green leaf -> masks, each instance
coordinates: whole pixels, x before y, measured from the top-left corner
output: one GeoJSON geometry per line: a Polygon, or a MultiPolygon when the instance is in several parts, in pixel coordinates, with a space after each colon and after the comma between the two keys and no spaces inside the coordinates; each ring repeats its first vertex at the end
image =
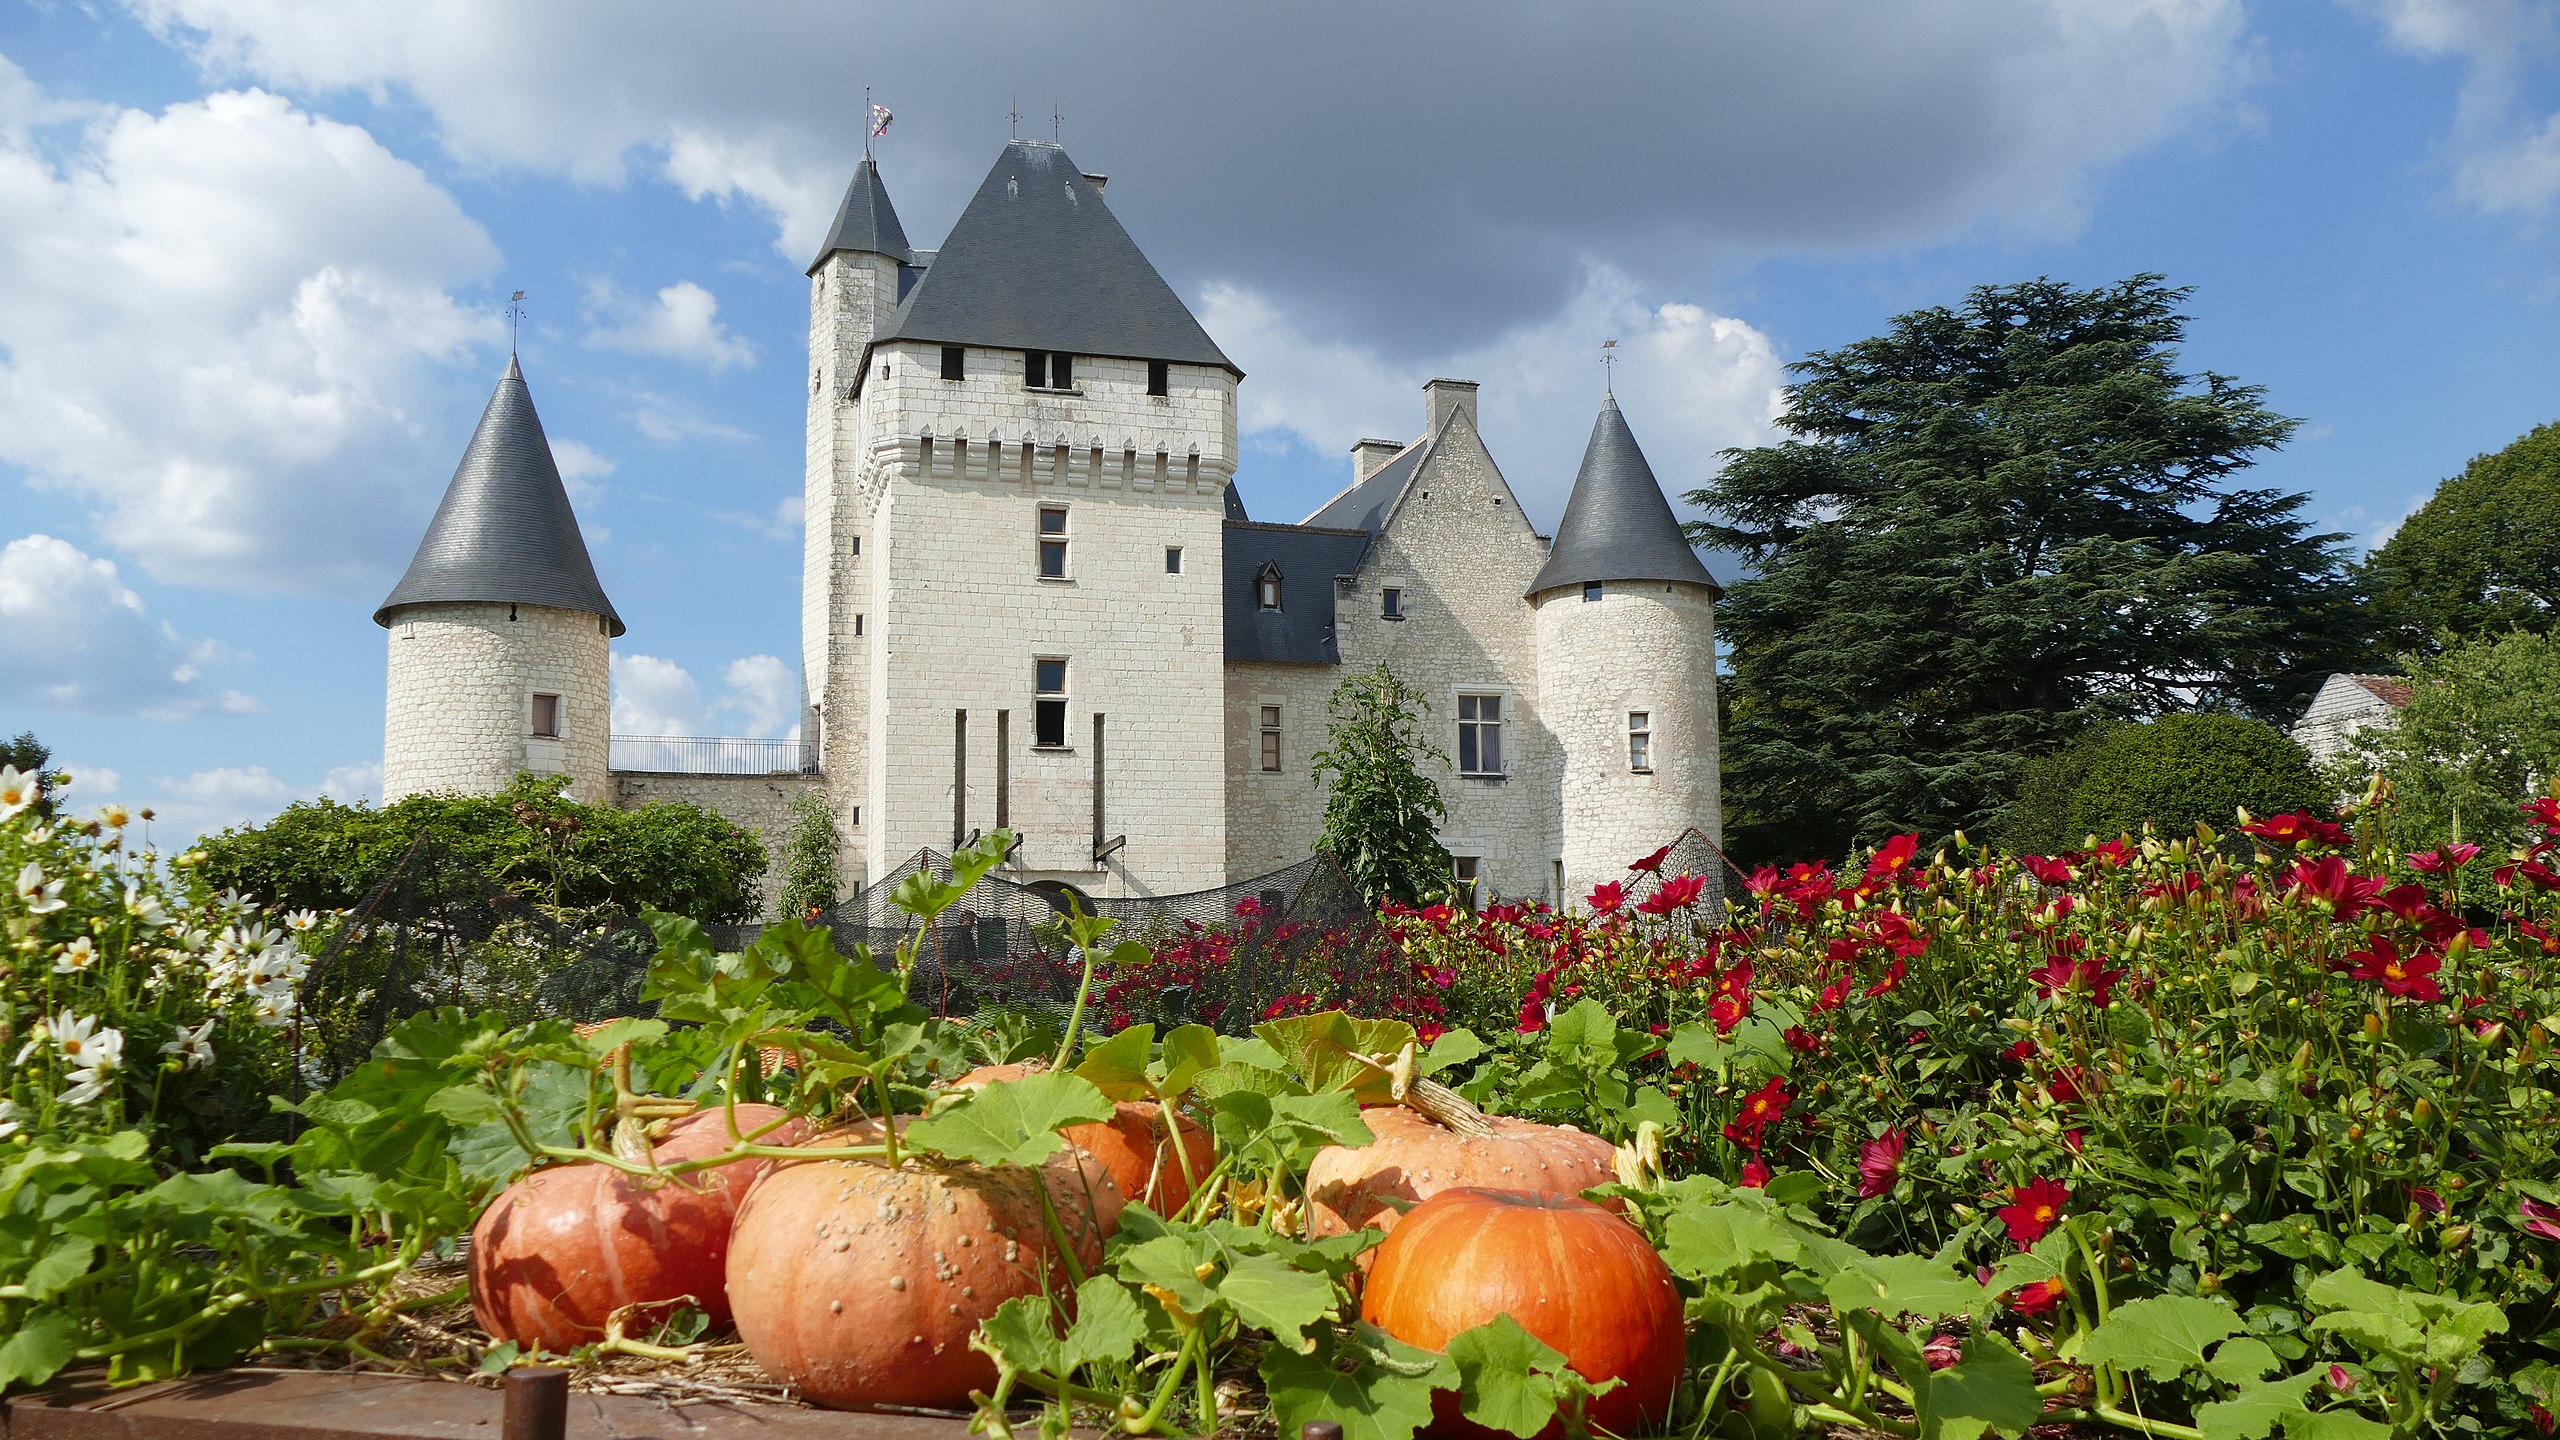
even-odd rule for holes
{"type": "Polygon", "coordinates": [[[1198,1230],[1165,1223],[1156,1235],[1137,1244],[1119,1248],[1113,1257],[1123,1278],[1158,1287],[1174,1297],[1174,1303],[1191,1316],[1205,1314],[1219,1298],[1200,1273],[1202,1267],[1215,1264],[1221,1257],[1218,1247],[1198,1230]]]}
{"type": "Polygon", "coordinates": [[[2315,1371],[2242,1385],[2232,1399],[2199,1405],[2195,1413],[2196,1424],[2207,1440],[2267,1440],[2288,1417],[2305,1414],[2303,1399],[2318,1377],[2315,1371]]]}
{"type": "Polygon", "coordinates": [[[1417,1060],[1416,1073],[1421,1076],[1435,1076],[1461,1065],[1469,1064],[1488,1053],[1485,1043],[1469,1029],[1460,1028],[1445,1032],[1429,1046],[1417,1060]]]}
{"type": "Polygon", "coordinates": [[[1458,1375],[1463,1414],[1473,1422],[1523,1438],[1535,1436],[1555,1418],[1563,1390],[1556,1377],[1566,1366],[1566,1357],[1534,1336],[1507,1314],[1451,1337],[1445,1350],[1458,1375]]]}
{"type": "Polygon", "coordinates": [[[2233,1307],[2199,1297],[2170,1295],[2138,1299],[2119,1306],[2083,1342],[2078,1357],[2082,1363],[2142,1371],[2161,1381],[2174,1380],[2181,1372],[2205,1367],[2207,1348],[2244,1330],[2243,1323],[2233,1307]]]}
{"type": "Polygon", "coordinates": [[[35,1309],[22,1319],[16,1332],[0,1343],[0,1390],[22,1385],[31,1386],[47,1382],[76,1356],[81,1336],[78,1323],[69,1312],[50,1306],[35,1309]]]}
{"type": "Polygon", "coordinates": [[[1975,1440],[1986,1428],[2016,1438],[2039,1419],[2043,1407],[2032,1364],[2010,1344],[1995,1334],[1975,1333],[1963,1343],[1959,1364],[1930,1374],[1921,1413],[1923,1440],[1975,1440]]]}
{"type": "Polygon", "coordinates": [[[1114,1113],[1112,1103],[1089,1081],[1076,1074],[1050,1072],[992,1083],[972,1092],[948,1111],[913,1122],[905,1133],[910,1143],[955,1159],[984,1164],[1036,1165],[1064,1144],[1056,1132],[1062,1126],[1106,1120],[1114,1113]]]}
{"type": "Polygon", "coordinates": [[[1989,1292],[1972,1275],[1959,1273],[1946,1256],[1897,1255],[1862,1259],[1833,1275],[1824,1287],[1824,1294],[1841,1308],[1868,1308],[1888,1317],[1906,1314],[1929,1320],[1971,1314],[1986,1303],[1989,1292]]]}
{"type": "Polygon", "coordinates": [[[1151,1095],[1148,1062],[1153,1046],[1153,1025],[1140,1023],[1123,1030],[1106,1041],[1089,1049],[1074,1072],[1093,1083],[1107,1097],[1115,1101],[1140,1100],[1151,1095]]]}
{"type": "Polygon", "coordinates": [[[1109,1276],[1097,1275],[1088,1279],[1077,1291],[1076,1317],[1060,1346],[1059,1359],[1068,1371],[1089,1365],[1124,1363],[1148,1337],[1145,1316],[1127,1288],[1109,1276]]]}
{"type": "Polygon", "coordinates": [[[1177,1027],[1164,1036],[1155,1084],[1166,1103],[1176,1102],[1189,1092],[1200,1076],[1219,1066],[1221,1049],[1217,1033],[1208,1026],[1195,1024],[1177,1027]]]}
{"type": "Polygon", "coordinates": [[[581,1043],[591,1055],[600,1061],[609,1057],[613,1051],[626,1044],[643,1046],[654,1044],[666,1035],[668,1027],[663,1020],[625,1017],[611,1020],[594,1033],[581,1038],[581,1043]]]}
{"type": "Polygon", "coordinates": [[[1824,1195],[1828,1188],[1821,1175],[1814,1171],[1788,1170],[1773,1175],[1761,1188],[1772,1202],[1783,1205],[1797,1205],[1808,1204],[1824,1195]]]}
{"type": "Polygon", "coordinates": [[[29,1266],[20,1282],[29,1300],[46,1301],[87,1274],[95,1256],[96,1246],[90,1239],[72,1236],[59,1238],[29,1266]]]}
{"type": "Polygon", "coordinates": [[[1297,1269],[1269,1254],[1238,1256],[1217,1283],[1217,1293],[1246,1324],[1269,1331],[1286,1343],[1299,1345],[1307,1328],[1331,1313],[1340,1294],[1330,1275],[1297,1269]]]}
{"type": "Polygon", "coordinates": [[[1329,1421],[1342,1425],[1344,1440],[1407,1440],[1432,1418],[1432,1377],[1446,1367],[1438,1358],[1381,1336],[1382,1350],[1406,1363],[1393,1369],[1349,1347],[1323,1347],[1309,1355],[1278,1345],[1265,1348],[1259,1365],[1280,1435],[1298,1435],[1309,1422],[1329,1421]]]}
{"type": "Polygon", "coordinates": [[[2229,1384],[2239,1386],[2262,1379],[2281,1367],[2282,1361],[2267,1343],[2253,1336],[2241,1336],[2226,1341],[2216,1349],[2204,1367],[2209,1374],[2229,1384]]]}
{"type": "Polygon", "coordinates": [[[1411,1026],[1401,1021],[1356,1019],[1338,1010],[1268,1022],[1255,1026],[1255,1035],[1273,1046],[1310,1091],[1346,1089],[1356,1092],[1364,1103],[1381,1103],[1388,1099],[1389,1076],[1355,1056],[1391,1056],[1416,1038],[1411,1026]]]}

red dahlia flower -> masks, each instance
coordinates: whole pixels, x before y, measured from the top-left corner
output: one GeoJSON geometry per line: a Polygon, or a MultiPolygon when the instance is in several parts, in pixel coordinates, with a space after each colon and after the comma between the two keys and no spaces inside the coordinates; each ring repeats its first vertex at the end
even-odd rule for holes
{"type": "Polygon", "coordinates": [[[2436,850],[2410,853],[2407,858],[2412,867],[2423,873],[2438,874],[2457,868],[2478,855],[2482,847],[2469,843],[2453,843],[2436,850]]]}
{"type": "Polygon", "coordinates": [[[1658,917],[1689,906],[1699,900],[1705,885],[1704,877],[1683,873],[1664,880],[1653,894],[1636,906],[1640,913],[1658,917]]]}
{"type": "Polygon", "coordinates": [[[1772,1169],[1755,1153],[1743,1166],[1741,1177],[1742,1187],[1757,1189],[1764,1188],[1772,1175],[1772,1169]]]}
{"type": "Polygon", "coordinates": [[[2529,1198],[2520,1198],[2519,1213],[2523,1229],[2528,1233],[2547,1240],[2560,1240],[2560,1207],[2529,1198]]]}
{"type": "Polygon", "coordinates": [[[2014,1244],[2023,1250],[2044,1236],[2062,1216],[2072,1193],[2057,1181],[2039,1177],[2026,1186],[2013,1188],[2010,1193],[2011,1203],[1997,1212],[2014,1244]]]}
{"type": "Polygon", "coordinates": [[[2072,993],[2086,993],[2095,1006],[2102,1008],[2108,1003],[2115,985],[2124,978],[2125,971],[2107,968],[2100,957],[2084,957],[2076,960],[2057,955],[2029,975],[2044,998],[2057,999],[2072,993]]]}
{"type": "Polygon", "coordinates": [[[1624,904],[1624,887],[1619,881],[1609,881],[1596,886],[1588,897],[1588,905],[1595,913],[1608,914],[1617,911],[1624,904]]]}
{"type": "Polygon", "coordinates": [[[2060,859],[2038,856],[2022,856],[2019,863],[2041,883],[2050,886],[2059,886],[2068,884],[2075,878],[2073,870],[2066,862],[2060,859]]]}
{"type": "Polygon", "coordinates": [[[2340,845],[2347,839],[2344,828],[2332,822],[2317,819],[2306,813],[2296,812],[2241,826],[2244,833],[2288,846],[2315,843],[2325,845],[2340,845]]]}
{"type": "Polygon", "coordinates": [[[1659,870],[1674,848],[1674,844],[1668,844],[1629,865],[1629,871],[1640,873],[1651,873],[1659,870]]]}
{"type": "Polygon", "coordinates": [[[2009,1308],[2023,1316],[2034,1317],[2055,1310],[2067,1292],[2064,1281],[2057,1277],[2034,1283],[2019,1290],[2008,1300],[2009,1308]]]}
{"type": "Polygon", "coordinates": [[[2350,973],[2352,978],[2379,982],[2386,994],[2428,1003],[2443,999],[2442,986],[2432,977],[2441,968],[2442,958],[2432,953],[2423,953],[2403,959],[2393,941],[2387,936],[2375,936],[2370,949],[2350,953],[2347,958],[2358,963],[2350,973]]]}
{"type": "Polygon", "coordinates": [[[1906,962],[1897,955],[1890,963],[1884,976],[1863,991],[1865,998],[1879,997],[1897,988],[1906,975],[1906,962]]]}
{"type": "Polygon", "coordinates": [[[1756,1152],[1760,1149],[1766,1130],[1782,1118],[1794,1097],[1784,1077],[1774,1077],[1744,1099],[1734,1118],[1722,1128],[1725,1138],[1744,1149],[1756,1152]]]}
{"type": "Polygon", "coordinates": [[[1910,866],[1916,855],[1919,838],[1916,833],[1896,835],[1874,854],[1865,873],[1865,879],[1869,881],[1887,880],[1897,877],[1910,866]]]}
{"type": "Polygon", "coordinates": [[[1874,1198],[1890,1193],[1900,1176],[1907,1146],[1905,1131],[1896,1126],[1861,1148],[1858,1170],[1859,1176],[1858,1195],[1862,1198],[1874,1198]]]}

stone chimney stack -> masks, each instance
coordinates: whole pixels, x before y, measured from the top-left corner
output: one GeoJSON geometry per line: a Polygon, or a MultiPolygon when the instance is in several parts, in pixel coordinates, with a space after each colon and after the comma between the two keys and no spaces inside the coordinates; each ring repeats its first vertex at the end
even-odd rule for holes
{"type": "Polygon", "coordinates": [[[1463,412],[1471,428],[1477,427],[1477,382],[1445,378],[1435,378],[1425,383],[1427,411],[1427,436],[1437,436],[1449,415],[1463,412]]]}
{"type": "Polygon", "coordinates": [[[1354,460],[1354,483],[1365,481],[1396,455],[1407,448],[1405,442],[1364,437],[1351,448],[1354,460]]]}

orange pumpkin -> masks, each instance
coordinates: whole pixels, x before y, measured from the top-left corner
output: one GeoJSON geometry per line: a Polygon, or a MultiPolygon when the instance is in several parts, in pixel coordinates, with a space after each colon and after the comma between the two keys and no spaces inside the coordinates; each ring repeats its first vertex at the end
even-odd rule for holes
{"type": "MultiPolygon", "coordinates": [[[[1456,1187],[1475,1186],[1569,1196],[1615,1180],[1614,1148],[1602,1139],[1572,1128],[1468,1112],[1489,1133],[1465,1134],[1402,1104],[1365,1107],[1361,1115],[1376,1138],[1369,1146],[1324,1148],[1310,1161],[1306,1192],[1315,1236],[1342,1235],[1364,1225],[1392,1233],[1398,1226],[1403,1206],[1390,1202],[1419,1202],[1456,1187]]],[[[1363,1259],[1364,1266],[1374,1262],[1375,1250],[1363,1259]]]]}
{"type": "MultiPolygon", "coordinates": [[[[1153,1101],[1117,1102],[1110,1120],[1066,1126],[1059,1132],[1066,1141],[1087,1151],[1110,1172],[1124,1193],[1164,1216],[1178,1212],[1191,1199],[1193,1183],[1207,1177],[1216,1162],[1214,1138],[1204,1126],[1177,1111],[1176,1123],[1190,1168],[1187,1180],[1172,1137],[1165,1134],[1161,1106],[1153,1101]]],[[[1047,1070],[1046,1062],[1032,1061],[979,1067],[953,1080],[953,1088],[974,1089],[989,1083],[1018,1079],[1047,1070]]]]}
{"type": "MultiPolygon", "coordinates": [[[[640,1305],[643,1321],[688,1301],[722,1326],[730,1319],[723,1281],[733,1221],[742,1200],[771,1162],[757,1158],[676,1177],[656,1185],[605,1164],[581,1162],[538,1169],[504,1191],[484,1211],[471,1236],[471,1290],[474,1318],[491,1336],[558,1353],[604,1337],[606,1320],[624,1305],[640,1305]]],[[[661,1165],[716,1154],[732,1145],[724,1110],[707,1110],[676,1120],[652,1154],[661,1165]]],[[[773,1105],[736,1106],[740,1130],[751,1131],[785,1114],[773,1105]]],[[[804,1131],[796,1119],[763,1139],[763,1143],[791,1145],[804,1131]]]]}
{"type": "MultiPolygon", "coordinates": [[[[998,1376],[991,1358],[970,1350],[967,1339],[1006,1299],[1072,1288],[1044,1221],[1038,1188],[1045,1185],[1082,1266],[1099,1266],[1104,1236],[1126,1202],[1113,1179],[1089,1157],[1070,1147],[1039,1168],[835,1160],[783,1161],[758,1184],[739,1213],[728,1255],[729,1294],[739,1336],[759,1366],[818,1405],[834,1408],[893,1406],[966,1407],[970,1391],[990,1389],[998,1376]]],[[[815,1147],[877,1144],[880,1123],[872,1119],[809,1142],[815,1147]]]]}
{"type": "MultiPolygon", "coordinates": [[[[1595,1384],[1616,1378],[1620,1387],[1590,1400],[1584,1418],[1592,1431],[1636,1436],[1660,1431],[1687,1357],[1683,1304],[1668,1268],[1640,1231],[1620,1216],[1579,1197],[1464,1187],[1443,1191],[1408,1212],[1380,1248],[1362,1291],[1362,1318],[1409,1344],[1440,1352],[1454,1335],[1505,1315],[1563,1355],[1572,1369],[1595,1384]]],[[[1435,1395],[1433,1435],[1492,1439],[1500,1433],[1464,1420],[1455,1393],[1435,1395]]],[[[1566,1429],[1560,1415],[1538,1439],[1557,1440],[1566,1429]]]]}

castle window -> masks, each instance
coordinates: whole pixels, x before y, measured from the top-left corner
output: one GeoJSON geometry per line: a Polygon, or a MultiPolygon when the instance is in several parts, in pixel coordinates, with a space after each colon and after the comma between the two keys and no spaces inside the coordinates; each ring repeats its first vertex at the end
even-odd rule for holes
{"type": "Polygon", "coordinates": [[[946,381],[960,381],[965,379],[965,348],[960,346],[942,346],[941,351],[941,378],[946,381]]]}
{"type": "Polygon", "coordinates": [[[1274,705],[1259,706],[1260,732],[1260,768],[1264,773],[1278,773],[1282,768],[1281,707],[1274,705]]]}
{"type": "Polygon", "coordinates": [[[859,638],[865,635],[865,616],[858,612],[854,618],[854,635],[859,638]]]}
{"type": "Polygon", "coordinates": [[[1472,909],[1476,902],[1477,889],[1480,881],[1481,857],[1469,856],[1453,856],[1453,875],[1460,902],[1472,909]]]}
{"type": "Polygon", "coordinates": [[[1041,658],[1035,660],[1034,748],[1064,748],[1066,744],[1066,683],[1067,661],[1063,658],[1041,658]]]}
{"type": "Polygon", "coordinates": [[[1650,744],[1651,740],[1650,716],[1648,711],[1629,711],[1628,716],[1628,747],[1630,770],[1636,773],[1652,773],[1650,744]]]}
{"type": "Polygon", "coordinates": [[[1501,715],[1502,697],[1497,694],[1461,694],[1458,698],[1459,737],[1458,756],[1460,773],[1468,775],[1502,775],[1501,715]]]}
{"type": "Polygon", "coordinates": [[[1027,388],[1063,391],[1073,389],[1073,367],[1071,354],[1057,352],[1025,351],[1025,383],[1027,388]]]}
{"type": "Polygon", "coordinates": [[[1159,397],[1169,396],[1170,364],[1165,361],[1149,361],[1148,368],[1147,395],[1159,397]]]}
{"type": "Polygon", "coordinates": [[[857,558],[862,554],[862,537],[858,534],[851,537],[851,554],[857,558]]]}
{"type": "Polygon", "coordinates": [[[1182,548],[1177,546],[1168,546],[1165,550],[1165,571],[1169,574],[1180,574],[1182,567],[1182,548]]]}
{"type": "Polygon", "coordinates": [[[1586,603],[1600,601],[1603,597],[1603,583],[1599,581],[1586,581],[1583,586],[1583,599],[1586,603]]]}
{"type": "Polygon", "coordinates": [[[1382,594],[1382,618],[1389,620],[1401,620],[1406,617],[1402,604],[1400,587],[1383,587],[1382,594]]]}
{"type": "Polygon", "coordinates": [[[1276,564],[1267,561],[1257,573],[1255,582],[1258,607],[1263,611],[1278,612],[1283,609],[1283,577],[1276,564]]]}
{"type": "Polygon", "coordinates": [[[535,693],[531,698],[531,733],[535,738],[556,739],[561,738],[561,697],[556,694],[535,693]]]}
{"type": "Polygon", "coordinates": [[[1067,578],[1067,510],[1062,507],[1042,507],[1039,511],[1038,574],[1040,578],[1063,580],[1067,578]]]}

